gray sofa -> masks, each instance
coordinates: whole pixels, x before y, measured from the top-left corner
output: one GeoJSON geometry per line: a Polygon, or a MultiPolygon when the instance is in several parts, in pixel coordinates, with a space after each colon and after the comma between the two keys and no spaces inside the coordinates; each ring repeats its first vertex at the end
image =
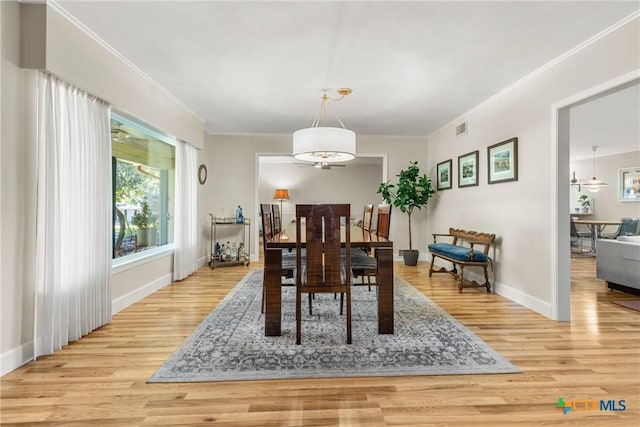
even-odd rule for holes
{"type": "Polygon", "coordinates": [[[640,236],[620,236],[617,240],[599,239],[596,242],[596,272],[597,278],[607,281],[608,288],[640,295],[640,236]]]}

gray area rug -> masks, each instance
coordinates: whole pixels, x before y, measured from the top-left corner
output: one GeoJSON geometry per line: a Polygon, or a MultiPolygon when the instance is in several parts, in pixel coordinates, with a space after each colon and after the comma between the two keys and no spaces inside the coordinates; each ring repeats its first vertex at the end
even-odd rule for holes
{"type": "Polygon", "coordinates": [[[334,299],[333,294],[318,294],[313,302],[313,316],[309,316],[305,296],[303,298],[302,345],[295,345],[295,287],[283,287],[283,308],[282,337],[264,337],[264,317],[261,313],[262,270],[253,270],[222,301],[151,378],[148,382],[187,382],[334,377],[391,376],[514,373],[521,371],[401,277],[395,277],[395,335],[381,335],[377,334],[377,305],[375,288],[369,291],[363,286],[354,287],[352,294],[352,322],[353,344],[346,345],[346,316],[339,316],[339,299],[334,299]]]}

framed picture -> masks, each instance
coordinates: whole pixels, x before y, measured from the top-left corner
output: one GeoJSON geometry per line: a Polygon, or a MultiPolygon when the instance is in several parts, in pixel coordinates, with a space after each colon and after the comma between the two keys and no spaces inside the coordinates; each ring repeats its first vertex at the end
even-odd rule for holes
{"type": "Polygon", "coordinates": [[[458,157],[458,187],[478,186],[478,164],[479,152],[477,149],[476,151],[465,154],[458,157]]]}
{"type": "Polygon", "coordinates": [[[450,159],[437,164],[437,189],[438,191],[452,188],[452,160],[450,159]]]}
{"type": "Polygon", "coordinates": [[[518,180],[518,173],[517,138],[510,139],[488,147],[488,183],[492,184],[518,180]]]}
{"type": "Polygon", "coordinates": [[[619,201],[626,202],[640,201],[640,166],[634,167],[619,169],[619,186],[618,197],[619,201]]]}

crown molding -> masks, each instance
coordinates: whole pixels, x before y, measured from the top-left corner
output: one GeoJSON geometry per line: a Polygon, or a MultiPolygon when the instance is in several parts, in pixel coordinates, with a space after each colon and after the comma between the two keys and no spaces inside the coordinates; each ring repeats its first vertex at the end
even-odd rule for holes
{"type": "Polygon", "coordinates": [[[178,106],[194,116],[204,124],[207,121],[183,102],[139,68],[122,55],[115,49],[67,11],[54,0],[48,0],[47,5],[57,12],[92,39],[111,54],[126,65],[141,77],[177,104],[178,106]]]}
{"type": "Polygon", "coordinates": [[[563,54],[550,61],[509,86],[501,90],[481,103],[432,132],[428,136],[434,135],[449,127],[455,123],[459,123],[462,118],[478,110],[488,104],[516,89],[544,72],[550,68],[563,61],[609,35],[634,20],[640,18],[640,10],[626,17],[604,30],[589,38],[563,54]]]}

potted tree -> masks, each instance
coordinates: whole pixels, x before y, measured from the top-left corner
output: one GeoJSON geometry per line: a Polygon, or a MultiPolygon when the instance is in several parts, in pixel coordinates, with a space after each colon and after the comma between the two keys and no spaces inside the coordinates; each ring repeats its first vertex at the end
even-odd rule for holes
{"type": "Polygon", "coordinates": [[[427,206],[429,199],[436,193],[431,185],[431,180],[426,174],[420,175],[420,172],[417,161],[410,163],[408,168],[401,170],[397,175],[398,181],[395,185],[389,182],[381,183],[377,191],[382,197],[385,203],[389,203],[396,207],[402,212],[408,214],[409,230],[409,250],[404,250],[403,254],[405,265],[413,266],[417,265],[419,251],[412,248],[412,233],[411,216],[414,209],[421,209],[427,206]]]}
{"type": "Polygon", "coordinates": [[[152,213],[148,204],[145,200],[142,205],[142,209],[134,214],[131,221],[132,225],[136,227],[136,246],[139,247],[153,246],[157,244],[156,234],[157,236],[157,221],[158,217],[152,213]]]}

